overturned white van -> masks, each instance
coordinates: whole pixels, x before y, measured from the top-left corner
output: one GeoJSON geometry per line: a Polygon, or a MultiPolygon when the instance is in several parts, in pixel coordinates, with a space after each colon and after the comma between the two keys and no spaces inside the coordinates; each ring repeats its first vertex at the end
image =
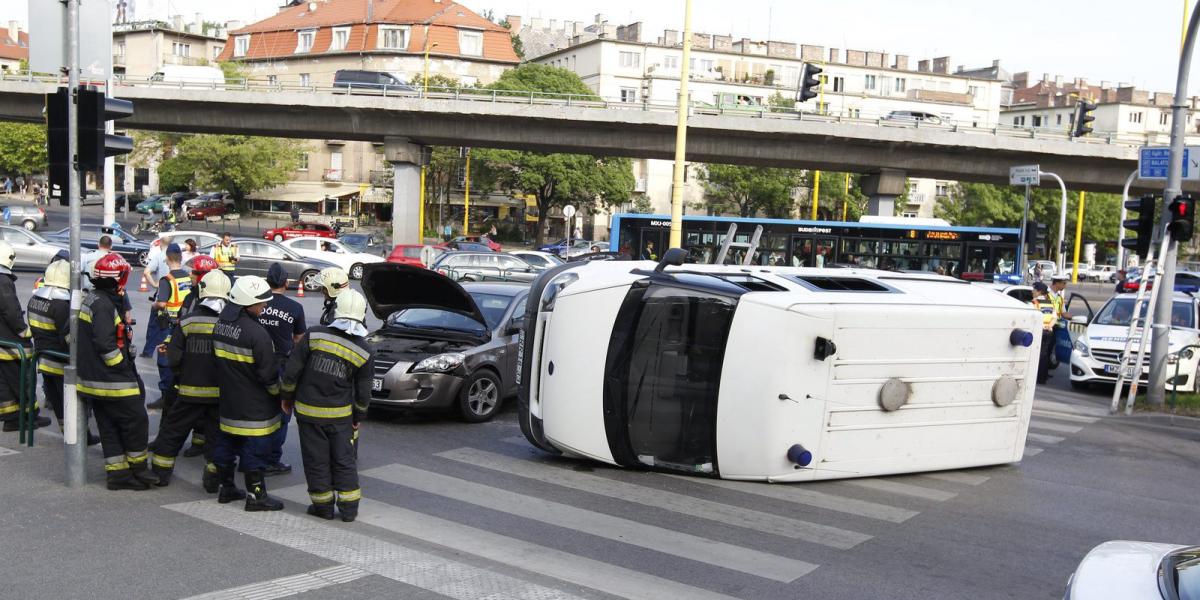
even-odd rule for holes
{"type": "Polygon", "coordinates": [[[1010,463],[1021,460],[1033,401],[1041,316],[1026,303],[958,280],[938,276],[849,269],[778,268],[681,264],[683,255],[673,250],[660,262],[575,262],[548,270],[531,289],[520,348],[520,422],[530,443],[548,452],[629,467],[747,480],[796,481],[869,476],[1010,463]]]}

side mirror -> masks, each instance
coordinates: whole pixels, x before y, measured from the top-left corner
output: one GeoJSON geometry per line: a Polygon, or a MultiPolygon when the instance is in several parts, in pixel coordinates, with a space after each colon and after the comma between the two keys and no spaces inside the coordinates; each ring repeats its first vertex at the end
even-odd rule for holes
{"type": "Polygon", "coordinates": [[[1089,321],[1088,317],[1082,315],[1078,315],[1071,318],[1070,321],[1071,323],[1087,325],[1089,321]]]}
{"type": "Polygon", "coordinates": [[[506,335],[518,335],[524,327],[525,317],[521,317],[512,319],[506,331],[506,335]]]}

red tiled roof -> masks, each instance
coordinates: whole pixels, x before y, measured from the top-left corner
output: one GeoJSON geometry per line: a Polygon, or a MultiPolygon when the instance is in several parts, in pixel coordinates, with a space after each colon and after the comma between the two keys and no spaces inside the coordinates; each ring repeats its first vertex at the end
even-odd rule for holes
{"type": "Polygon", "coordinates": [[[18,31],[18,40],[15,45],[9,37],[9,33],[7,28],[0,28],[0,59],[19,60],[29,58],[29,44],[28,33],[23,31],[18,31]]]}

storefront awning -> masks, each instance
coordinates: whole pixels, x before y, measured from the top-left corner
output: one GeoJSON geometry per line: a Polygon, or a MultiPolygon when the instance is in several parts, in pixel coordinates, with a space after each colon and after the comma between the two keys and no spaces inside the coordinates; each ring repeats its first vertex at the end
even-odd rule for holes
{"type": "Polygon", "coordinates": [[[267,200],[281,202],[310,203],[318,203],[327,198],[346,198],[360,193],[361,186],[357,184],[343,184],[331,185],[319,182],[290,182],[290,183],[249,195],[250,200],[267,200]]]}

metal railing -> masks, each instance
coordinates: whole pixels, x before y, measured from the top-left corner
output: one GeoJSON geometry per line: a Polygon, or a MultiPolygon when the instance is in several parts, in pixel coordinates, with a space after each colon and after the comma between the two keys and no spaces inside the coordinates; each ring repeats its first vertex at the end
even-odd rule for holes
{"type": "Polygon", "coordinates": [[[6,340],[0,340],[0,348],[6,348],[15,351],[19,358],[18,382],[18,421],[19,443],[34,446],[33,434],[35,427],[35,411],[37,406],[36,389],[36,361],[34,352],[32,348],[23,344],[6,340]]]}

